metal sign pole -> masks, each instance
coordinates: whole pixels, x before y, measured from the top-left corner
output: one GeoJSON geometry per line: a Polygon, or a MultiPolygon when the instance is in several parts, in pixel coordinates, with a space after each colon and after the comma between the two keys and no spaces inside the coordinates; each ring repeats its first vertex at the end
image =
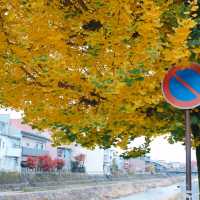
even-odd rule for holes
{"type": "Polygon", "coordinates": [[[192,200],[192,183],[191,178],[192,180],[191,173],[191,133],[190,129],[191,131],[190,118],[190,110],[188,109],[186,110],[185,111],[185,136],[186,152],[186,200],[192,200]]]}
{"type": "Polygon", "coordinates": [[[190,110],[188,109],[192,109],[198,106],[200,106],[200,102],[199,95],[197,94],[200,89],[200,72],[199,74],[200,69],[200,65],[199,64],[191,63],[193,64],[189,64],[187,67],[179,66],[173,66],[166,74],[163,80],[162,85],[162,89],[163,95],[167,102],[171,104],[174,107],[185,110],[185,134],[186,156],[186,200],[191,200],[192,198],[192,184],[191,161],[191,135],[190,114],[190,110]]]}

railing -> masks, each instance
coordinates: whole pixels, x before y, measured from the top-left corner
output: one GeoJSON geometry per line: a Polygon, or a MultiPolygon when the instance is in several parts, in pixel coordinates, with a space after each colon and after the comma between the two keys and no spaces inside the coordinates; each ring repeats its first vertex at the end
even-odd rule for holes
{"type": "Polygon", "coordinates": [[[34,149],[35,148],[22,147],[22,156],[37,156],[46,155],[50,152],[44,150],[34,149]]]}

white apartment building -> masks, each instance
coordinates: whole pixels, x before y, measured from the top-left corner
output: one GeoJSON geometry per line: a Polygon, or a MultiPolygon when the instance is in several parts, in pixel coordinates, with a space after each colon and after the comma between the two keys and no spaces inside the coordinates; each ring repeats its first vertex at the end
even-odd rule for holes
{"type": "Polygon", "coordinates": [[[11,126],[10,122],[10,118],[9,115],[5,114],[4,115],[0,115],[0,170],[3,171],[20,171],[21,167],[20,165],[21,161],[21,151],[22,153],[21,146],[21,135],[20,131],[11,126]]]}

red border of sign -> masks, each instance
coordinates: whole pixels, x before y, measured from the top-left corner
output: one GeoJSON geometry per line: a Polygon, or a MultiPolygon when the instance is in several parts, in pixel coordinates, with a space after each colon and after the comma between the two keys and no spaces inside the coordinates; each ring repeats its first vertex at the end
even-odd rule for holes
{"type": "Polygon", "coordinates": [[[173,96],[171,94],[169,88],[169,83],[171,78],[175,75],[178,70],[185,69],[192,69],[198,73],[200,74],[200,65],[198,64],[194,64],[194,63],[189,66],[185,68],[178,66],[172,67],[165,76],[162,83],[162,92],[164,97],[168,103],[177,108],[184,109],[189,109],[194,108],[200,105],[200,93],[197,99],[187,102],[178,100],[173,96]]]}

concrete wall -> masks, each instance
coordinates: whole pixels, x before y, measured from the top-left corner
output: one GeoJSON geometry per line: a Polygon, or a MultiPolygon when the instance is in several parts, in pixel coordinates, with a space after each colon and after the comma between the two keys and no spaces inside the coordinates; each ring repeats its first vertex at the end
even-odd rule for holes
{"type": "Polygon", "coordinates": [[[86,163],[85,161],[86,172],[90,174],[103,174],[103,163],[104,153],[102,149],[96,149],[92,151],[88,150],[86,152],[86,163]]]}
{"type": "Polygon", "coordinates": [[[72,152],[72,157],[74,157],[80,154],[85,154],[86,156],[85,163],[86,173],[91,174],[103,174],[103,169],[104,155],[104,151],[103,149],[99,149],[97,148],[93,150],[89,150],[81,147],[82,146],[77,145],[72,147],[71,146],[72,152]]]}
{"type": "Polygon", "coordinates": [[[56,147],[52,147],[51,143],[49,142],[47,142],[46,145],[46,149],[49,153],[49,154],[53,159],[57,158],[57,148],[56,147]]]}
{"type": "Polygon", "coordinates": [[[145,161],[139,158],[134,158],[136,159],[130,159],[128,160],[129,166],[129,171],[132,172],[145,172],[145,161]]]}

